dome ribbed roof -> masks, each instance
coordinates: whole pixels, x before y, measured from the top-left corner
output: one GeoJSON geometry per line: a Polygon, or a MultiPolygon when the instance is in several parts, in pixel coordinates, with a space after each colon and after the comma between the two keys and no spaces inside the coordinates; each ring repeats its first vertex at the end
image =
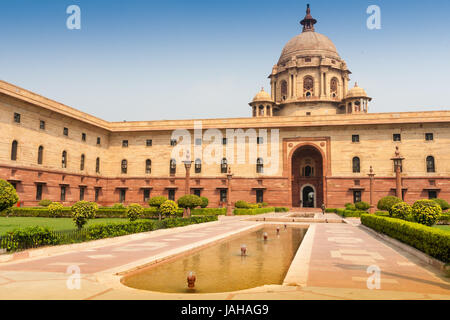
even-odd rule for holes
{"type": "Polygon", "coordinates": [[[367,93],[366,92],[363,88],[359,87],[358,86],[356,82],[355,85],[355,86],[348,91],[346,97],[347,98],[353,98],[368,97],[367,93]]]}
{"type": "Polygon", "coordinates": [[[272,99],[269,93],[265,92],[263,88],[262,88],[260,92],[255,95],[252,102],[272,102],[272,99]]]}

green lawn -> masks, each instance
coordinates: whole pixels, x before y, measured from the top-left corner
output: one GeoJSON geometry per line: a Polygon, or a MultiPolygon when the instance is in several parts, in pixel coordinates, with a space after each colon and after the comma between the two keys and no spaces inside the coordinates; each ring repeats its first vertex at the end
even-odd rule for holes
{"type": "Polygon", "coordinates": [[[436,225],[432,227],[437,228],[438,228],[442,230],[450,232],[450,225],[436,225]]]}
{"type": "MultiPolygon", "coordinates": [[[[7,231],[11,231],[18,228],[23,228],[33,226],[46,226],[54,230],[67,230],[76,229],[76,226],[71,218],[54,218],[32,217],[0,217],[0,235],[5,234],[7,231]]],[[[126,222],[130,220],[121,218],[103,218],[99,219],[88,220],[88,225],[101,223],[122,222],[126,222]]]]}

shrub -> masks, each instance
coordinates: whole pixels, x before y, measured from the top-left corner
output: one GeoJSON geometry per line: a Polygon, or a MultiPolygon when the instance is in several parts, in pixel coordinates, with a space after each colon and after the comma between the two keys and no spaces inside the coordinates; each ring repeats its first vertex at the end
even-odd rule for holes
{"type": "Polygon", "coordinates": [[[405,221],[398,219],[365,214],[361,218],[361,223],[366,226],[373,229],[378,232],[385,234],[424,252],[429,255],[446,263],[450,262],[450,233],[439,229],[426,226],[417,223],[405,221]]]}
{"type": "Polygon", "coordinates": [[[336,213],[337,211],[337,209],[335,208],[326,208],[325,211],[327,213],[336,213]]]}
{"type": "Polygon", "coordinates": [[[4,180],[0,180],[0,212],[9,208],[15,205],[19,200],[15,189],[11,184],[4,180]]]}
{"type": "Polygon", "coordinates": [[[79,201],[73,205],[71,209],[72,213],[73,220],[75,223],[78,229],[82,229],[82,227],[86,224],[88,219],[93,219],[98,208],[97,204],[92,202],[84,201],[79,201]]]}
{"type": "Polygon", "coordinates": [[[394,196],[386,196],[379,200],[377,206],[378,209],[384,211],[389,211],[390,208],[395,204],[401,202],[403,202],[403,200],[394,196]]]}
{"type": "Polygon", "coordinates": [[[208,198],[202,196],[201,198],[200,196],[201,202],[201,208],[206,208],[208,206],[209,202],[208,198]]]}
{"type": "Polygon", "coordinates": [[[366,210],[370,209],[370,204],[366,202],[360,201],[362,202],[359,202],[355,203],[355,206],[357,210],[364,211],[368,211],[366,210]]]}
{"type": "Polygon", "coordinates": [[[152,197],[148,202],[149,206],[154,207],[155,207],[159,208],[164,202],[168,200],[165,196],[154,196],[156,197],[152,197]]]}
{"type": "Polygon", "coordinates": [[[226,208],[200,208],[196,209],[192,209],[191,214],[194,215],[226,215],[226,208]]]}
{"type": "Polygon", "coordinates": [[[414,221],[413,212],[412,207],[406,203],[404,202],[400,202],[395,204],[389,209],[389,216],[394,218],[411,221],[414,221]]]}
{"type": "Polygon", "coordinates": [[[10,240],[1,244],[2,248],[8,251],[13,251],[46,245],[54,245],[60,243],[56,237],[49,228],[46,227],[36,226],[33,227],[29,227],[22,229],[18,229],[8,232],[7,236],[10,240]]]}
{"type": "Polygon", "coordinates": [[[171,200],[166,200],[160,207],[160,211],[161,213],[166,215],[167,216],[174,215],[177,213],[178,207],[177,203],[171,200]]]}
{"type": "Polygon", "coordinates": [[[380,216],[390,217],[389,216],[389,212],[383,211],[377,211],[376,210],[375,215],[380,216]]]}
{"type": "Polygon", "coordinates": [[[177,202],[179,207],[188,209],[192,209],[201,206],[202,202],[202,201],[199,196],[193,195],[186,195],[181,197],[180,197],[177,202]]]}
{"type": "Polygon", "coordinates": [[[46,207],[48,207],[52,202],[51,200],[47,199],[43,199],[39,201],[39,206],[46,207]]]}
{"type": "Polygon", "coordinates": [[[272,212],[276,211],[274,207],[268,207],[266,208],[257,208],[247,209],[237,208],[233,210],[233,213],[236,215],[254,215],[272,212]]]}
{"type": "Polygon", "coordinates": [[[144,210],[144,209],[141,205],[137,204],[133,203],[135,204],[131,204],[127,207],[126,212],[127,216],[131,222],[137,220],[143,214],[144,210]]]}
{"type": "Polygon", "coordinates": [[[235,202],[235,208],[248,209],[250,207],[249,203],[245,202],[247,201],[240,200],[235,202]]]}
{"type": "Polygon", "coordinates": [[[355,211],[356,209],[356,208],[355,204],[350,203],[346,203],[348,204],[345,204],[345,209],[351,211],[355,211]]]}
{"type": "Polygon", "coordinates": [[[431,200],[419,200],[414,203],[412,208],[415,221],[419,222],[418,223],[430,226],[434,225],[439,218],[442,213],[441,207],[435,201],[431,200]]]}
{"type": "Polygon", "coordinates": [[[64,206],[58,202],[54,202],[47,206],[49,212],[49,216],[51,217],[61,217],[64,209],[64,206]]]}
{"type": "Polygon", "coordinates": [[[115,209],[124,209],[124,210],[126,209],[125,205],[124,205],[121,203],[117,203],[113,205],[112,208],[115,209]]]}
{"type": "Polygon", "coordinates": [[[446,200],[442,199],[431,199],[435,202],[440,206],[442,210],[446,210],[450,209],[450,205],[446,200]]]}
{"type": "Polygon", "coordinates": [[[275,207],[275,212],[289,212],[290,210],[289,208],[285,207],[275,207]]]}

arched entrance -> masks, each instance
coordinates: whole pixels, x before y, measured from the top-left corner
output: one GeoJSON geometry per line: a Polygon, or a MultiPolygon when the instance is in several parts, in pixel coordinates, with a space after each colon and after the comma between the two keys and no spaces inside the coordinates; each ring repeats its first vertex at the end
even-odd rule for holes
{"type": "Polygon", "coordinates": [[[324,203],[323,180],[324,173],[323,166],[323,157],[320,151],[315,147],[311,145],[300,146],[293,154],[291,162],[292,174],[292,207],[314,208],[318,208],[324,203]]]}

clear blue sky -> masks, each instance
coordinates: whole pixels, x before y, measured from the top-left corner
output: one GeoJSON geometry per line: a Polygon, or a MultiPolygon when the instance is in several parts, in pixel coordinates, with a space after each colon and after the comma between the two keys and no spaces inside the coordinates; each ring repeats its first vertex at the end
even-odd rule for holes
{"type": "Polygon", "coordinates": [[[284,45],[301,30],[299,22],[305,15],[306,2],[311,4],[312,14],[318,21],[315,30],[330,37],[353,73],[350,81],[356,81],[374,98],[370,112],[433,110],[450,109],[450,18],[450,1],[361,1],[221,0],[118,1],[82,0],[2,0],[0,4],[0,28],[2,35],[0,54],[0,79],[4,80],[109,121],[239,117],[250,116],[249,102],[262,86],[269,89],[268,75],[277,61],[284,45]],[[372,4],[380,5],[382,15],[382,30],[368,30],[366,26],[366,8],[372,4]],[[81,7],[82,30],[67,30],[66,25],[66,8],[73,3],[81,7]]]}

